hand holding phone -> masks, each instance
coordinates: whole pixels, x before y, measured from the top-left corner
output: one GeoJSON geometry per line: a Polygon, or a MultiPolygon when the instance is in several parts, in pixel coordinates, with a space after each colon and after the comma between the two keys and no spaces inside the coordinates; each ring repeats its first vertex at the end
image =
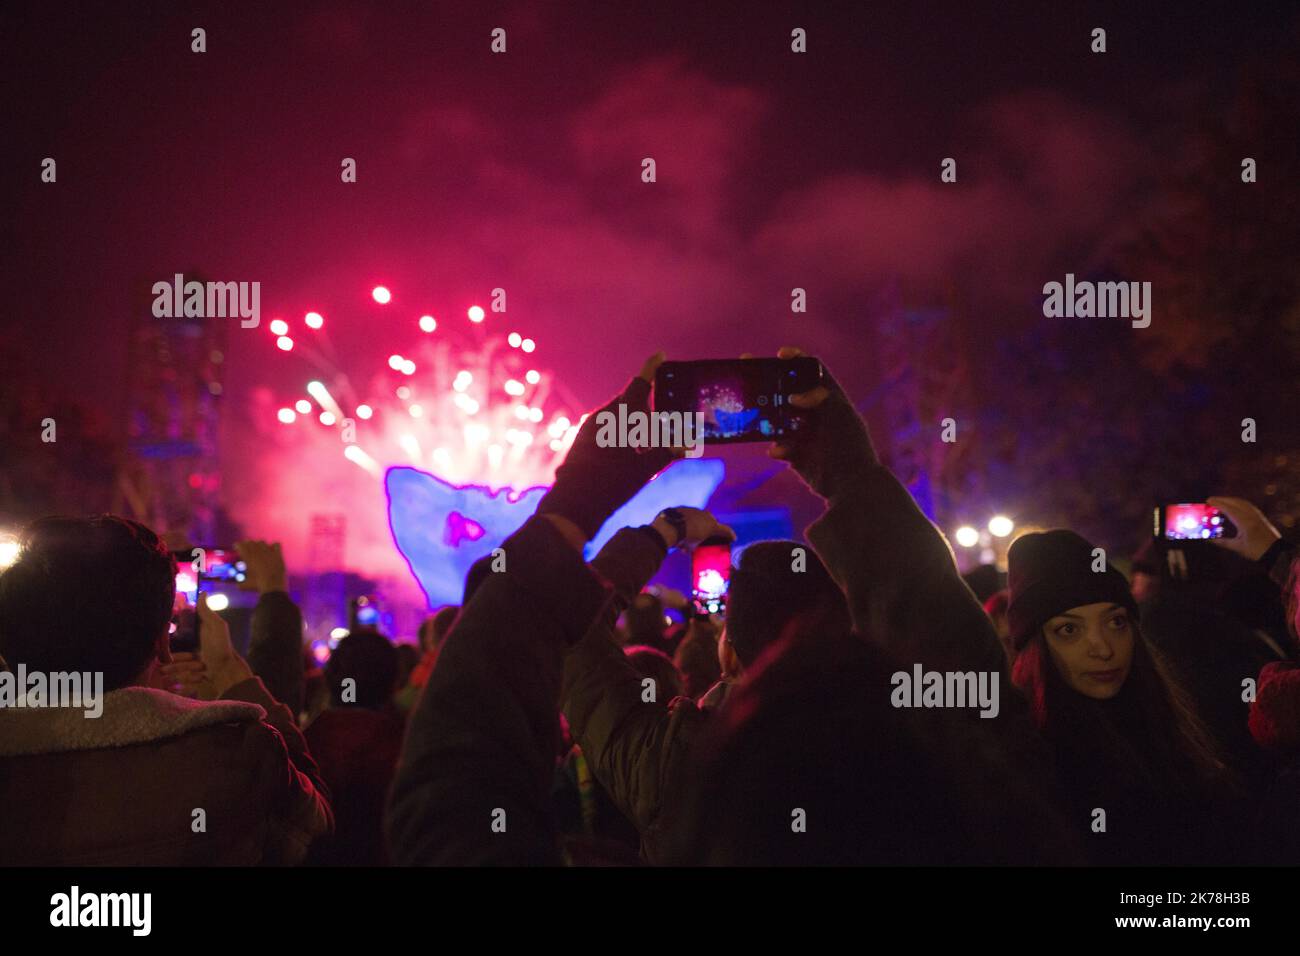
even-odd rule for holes
{"type": "Polygon", "coordinates": [[[173,660],[159,669],[162,677],[173,684],[178,684],[182,693],[202,699],[216,699],[236,684],[253,676],[250,667],[234,649],[227,622],[208,606],[201,593],[192,612],[198,620],[193,633],[202,638],[193,651],[177,651],[173,640],[173,660]]]}
{"type": "Polygon", "coordinates": [[[1271,523],[1259,508],[1245,499],[1225,496],[1216,496],[1208,498],[1206,503],[1221,510],[1236,527],[1238,534],[1215,540],[1216,544],[1238,553],[1249,560],[1258,561],[1281,535],[1277,528],[1271,523]]]}
{"type": "MultiPolygon", "coordinates": [[[[810,391],[792,395],[789,404],[806,412],[809,426],[776,441],[768,451],[770,457],[787,461],[814,492],[829,500],[853,484],[862,470],[880,464],[865,423],[846,394],[827,370],[823,368],[821,384],[810,391]]],[[[793,359],[804,355],[800,348],[784,347],[778,351],[778,358],[793,359]]]]}

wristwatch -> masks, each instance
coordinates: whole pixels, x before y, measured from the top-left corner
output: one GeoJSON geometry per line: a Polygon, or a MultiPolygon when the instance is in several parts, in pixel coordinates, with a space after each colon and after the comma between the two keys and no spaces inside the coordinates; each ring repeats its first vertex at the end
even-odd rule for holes
{"type": "Polygon", "coordinates": [[[671,525],[676,533],[676,541],[669,544],[669,551],[680,545],[687,539],[687,521],[685,516],[679,509],[670,507],[660,512],[660,516],[671,525]]]}

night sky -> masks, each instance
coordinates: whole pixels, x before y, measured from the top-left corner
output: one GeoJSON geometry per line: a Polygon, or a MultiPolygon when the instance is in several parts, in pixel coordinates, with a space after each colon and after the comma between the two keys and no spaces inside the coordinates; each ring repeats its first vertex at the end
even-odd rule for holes
{"type": "MultiPolygon", "coordinates": [[[[1299,50],[1295,9],[1281,4],[953,4],[446,3],[167,4],[7,4],[3,15],[5,344],[19,352],[51,398],[72,394],[100,406],[114,429],[124,416],[128,316],[153,282],[181,271],[262,283],[263,317],[315,307],[327,315],[339,350],[381,361],[393,340],[386,325],[426,312],[450,319],[500,286],[509,292],[509,323],[538,338],[540,359],[588,406],[608,396],[657,348],[681,359],[770,352],[789,341],[821,355],[855,395],[880,378],[870,304],[883,283],[900,282],[909,303],[926,307],[956,294],[972,313],[974,358],[1037,321],[1042,283],[1088,267],[1131,228],[1151,181],[1176,162],[1163,133],[1228,97],[1244,72],[1299,50]],[[376,310],[367,293],[379,281],[395,289],[390,311],[376,310]],[[790,288],[808,289],[808,314],[790,314],[790,288]],[[958,159],[958,184],[939,182],[940,159],[958,159]],[[1108,29],[1108,53],[1090,53],[1090,29],[1108,29]],[[57,158],[58,184],[40,183],[40,160],[57,158]],[[807,29],[809,53],[790,53],[791,28],[807,29]],[[341,158],[357,159],[358,183],[340,183],[341,158]],[[492,55],[489,32],[508,30],[508,53],[492,55]],[[640,160],[655,157],[659,182],[641,183],[640,160]],[[191,53],[190,29],[207,29],[207,53],[191,53]]],[[[232,482],[260,451],[250,398],[287,368],[264,330],[230,329],[223,459],[232,482]]]]}

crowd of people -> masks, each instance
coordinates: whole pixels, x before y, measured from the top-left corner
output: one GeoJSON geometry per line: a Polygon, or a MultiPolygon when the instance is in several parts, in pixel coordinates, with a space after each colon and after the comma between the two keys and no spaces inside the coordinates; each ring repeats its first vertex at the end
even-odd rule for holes
{"type": "MultiPolygon", "coordinates": [[[[602,447],[584,426],[535,514],[466,577],[461,605],[439,609],[420,630],[418,655],[363,627],[341,639],[322,670],[304,660],[302,615],[290,597],[280,547],[257,540],[239,544],[249,586],[259,591],[247,656],[236,653],[225,619],[201,602],[201,648],[181,654],[169,642],[176,564],[157,533],[118,516],[40,519],[25,531],[16,561],[0,575],[0,668],[103,674],[103,713],[95,719],[68,708],[0,707],[0,862],[12,865],[304,863],[318,865],[1270,864],[1300,862],[1294,817],[1300,806],[1300,565],[1295,548],[1251,502],[1212,497],[1239,533],[1213,542],[1155,542],[1136,557],[1128,579],[1075,531],[1025,533],[1008,550],[1007,588],[982,604],[959,574],[950,545],[878,458],[866,425],[829,373],[817,390],[793,397],[810,426],[770,447],[826,505],[804,540],[754,542],[736,553],[724,619],[687,611],[685,623],[667,626],[663,592],[648,587],[670,551],[734,535],[705,510],[682,507],[614,535],[589,562],[583,551],[609,517],[673,459],[671,449],[602,447]],[[997,707],[981,710],[940,695],[918,707],[899,703],[899,674],[978,675],[998,693],[997,707]]],[[[606,408],[648,409],[655,359],[606,408]]]]}

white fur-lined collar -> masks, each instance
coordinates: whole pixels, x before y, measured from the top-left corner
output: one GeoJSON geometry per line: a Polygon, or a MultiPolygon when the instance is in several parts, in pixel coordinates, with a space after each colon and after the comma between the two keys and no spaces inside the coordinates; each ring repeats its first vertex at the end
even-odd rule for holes
{"type": "Polygon", "coordinates": [[[266,711],[258,704],[232,700],[200,701],[145,687],[126,687],[107,693],[103,699],[103,714],[97,718],[88,718],[82,708],[0,708],[0,756],[11,756],[66,752],[125,746],[173,738],[207,726],[266,719],[266,711]]]}

